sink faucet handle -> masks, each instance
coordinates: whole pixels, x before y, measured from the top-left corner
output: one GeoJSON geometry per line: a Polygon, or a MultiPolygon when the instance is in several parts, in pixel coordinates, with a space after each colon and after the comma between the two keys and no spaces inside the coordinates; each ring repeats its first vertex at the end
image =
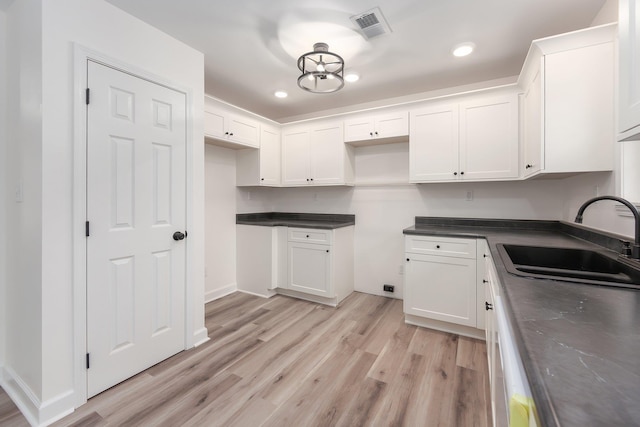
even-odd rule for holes
{"type": "Polygon", "coordinates": [[[621,240],[619,241],[622,243],[622,247],[621,254],[626,257],[631,257],[632,255],[631,243],[629,241],[621,240]]]}

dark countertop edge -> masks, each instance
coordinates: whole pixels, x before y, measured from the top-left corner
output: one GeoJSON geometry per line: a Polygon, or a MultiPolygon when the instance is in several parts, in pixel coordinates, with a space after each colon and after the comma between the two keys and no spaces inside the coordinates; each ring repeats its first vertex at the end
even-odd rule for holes
{"type": "Polygon", "coordinates": [[[498,219],[488,218],[458,218],[436,217],[416,217],[415,219],[415,225],[404,229],[402,233],[415,235],[426,234],[450,235],[460,237],[484,237],[483,233],[477,230],[487,229],[512,230],[531,230],[560,232],[620,253],[623,241],[633,241],[633,238],[591,228],[580,224],[557,220],[498,219]]]}
{"type": "MultiPolygon", "coordinates": [[[[548,232],[563,234],[618,252],[621,247],[621,240],[627,241],[631,238],[565,221],[490,219],[423,217],[416,217],[416,222],[414,226],[404,229],[402,234],[413,235],[432,235],[456,237],[480,238],[486,239],[491,252],[494,263],[502,265],[502,259],[497,251],[496,245],[500,240],[498,234],[521,230],[548,232]]],[[[539,370],[538,364],[529,357],[530,353],[519,325],[519,320],[511,308],[510,293],[505,283],[509,280],[502,273],[503,268],[496,265],[497,272],[500,280],[502,291],[507,301],[507,315],[512,325],[512,330],[514,334],[514,341],[523,364],[536,405],[537,420],[546,426],[561,426],[553,400],[544,382],[538,379],[543,376],[539,370]]]]}
{"type": "Polygon", "coordinates": [[[355,215],[351,214],[333,214],[311,213],[268,212],[261,212],[259,213],[245,213],[236,215],[236,224],[274,227],[277,226],[283,226],[305,228],[333,229],[355,225],[355,215]]]}

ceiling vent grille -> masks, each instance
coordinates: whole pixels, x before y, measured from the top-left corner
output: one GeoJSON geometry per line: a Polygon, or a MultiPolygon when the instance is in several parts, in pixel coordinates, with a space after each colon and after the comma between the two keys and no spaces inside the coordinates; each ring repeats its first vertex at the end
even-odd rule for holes
{"type": "Polygon", "coordinates": [[[375,8],[360,14],[356,15],[350,17],[351,21],[360,29],[365,39],[370,39],[385,34],[390,33],[391,29],[379,8],[375,8]]]}

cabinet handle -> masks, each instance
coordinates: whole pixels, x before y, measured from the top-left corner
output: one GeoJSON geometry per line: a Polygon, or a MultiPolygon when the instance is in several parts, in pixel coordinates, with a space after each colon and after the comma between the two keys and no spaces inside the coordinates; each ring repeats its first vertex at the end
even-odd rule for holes
{"type": "Polygon", "coordinates": [[[264,178],[261,178],[261,181],[264,181],[264,178]]]}
{"type": "Polygon", "coordinates": [[[488,257],[487,254],[483,254],[483,258],[487,258],[488,257]]]}
{"type": "Polygon", "coordinates": [[[229,135],[229,132],[225,132],[225,135],[229,135]]]}
{"type": "Polygon", "coordinates": [[[311,236],[307,235],[306,234],[306,238],[309,238],[311,236]]]}
{"type": "Polygon", "coordinates": [[[373,134],[374,133],[370,132],[370,136],[373,136],[373,134]]]}
{"type": "Polygon", "coordinates": [[[409,262],[410,260],[410,258],[406,258],[406,261],[409,262]]]}
{"type": "Polygon", "coordinates": [[[484,280],[483,278],[482,283],[489,283],[489,281],[485,279],[484,280]]]}
{"type": "Polygon", "coordinates": [[[306,181],[309,182],[310,180],[311,179],[307,178],[306,181]]]}
{"type": "Polygon", "coordinates": [[[530,164],[527,164],[525,167],[525,169],[528,169],[534,167],[530,164]]]}
{"type": "Polygon", "coordinates": [[[460,174],[463,175],[464,175],[464,171],[461,171],[460,174]]]}
{"type": "Polygon", "coordinates": [[[439,249],[440,249],[440,245],[436,245],[436,248],[439,249]]]}
{"type": "Polygon", "coordinates": [[[228,134],[231,136],[235,135],[231,132],[231,133],[228,134]]]}
{"type": "Polygon", "coordinates": [[[378,134],[377,130],[375,133],[376,137],[378,134]]]}
{"type": "Polygon", "coordinates": [[[457,172],[453,172],[453,174],[455,177],[458,173],[457,172]]]}
{"type": "Polygon", "coordinates": [[[310,177],[310,181],[313,181],[315,179],[311,178],[310,177]]]}
{"type": "Polygon", "coordinates": [[[487,302],[485,302],[485,309],[486,311],[493,310],[493,304],[491,304],[487,302]]]}
{"type": "Polygon", "coordinates": [[[326,252],[329,253],[329,250],[327,248],[326,252]]]}

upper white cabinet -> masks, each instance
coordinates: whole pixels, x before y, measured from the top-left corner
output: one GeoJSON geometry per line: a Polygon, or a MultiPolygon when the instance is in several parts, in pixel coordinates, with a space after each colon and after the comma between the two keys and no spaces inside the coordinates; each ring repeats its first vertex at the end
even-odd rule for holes
{"type": "Polygon", "coordinates": [[[615,23],[534,41],[528,54],[519,81],[523,91],[523,176],[528,177],[542,173],[549,174],[569,174],[583,172],[613,170],[614,112],[614,55],[615,23]]]}
{"type": "Polygon", "coordinates": [[[518,157],[519,153],[518,128],[518,95],[514,90],[507,93],[495,94],[482,94],[457,100],[428,104],[424,107],[410,112],[410,182],[436,182],[466,180],[505,180],[518,178],[518,157]]]}
{"type": "Polygon", "coordinates": [[[375,115],[358,117],[345,120],[344,125],[344,141],[358,146],[363,145],[371,145],[396,142],[406,139],[409,133],[408,111],[402,111],[380,115],[375,115]]]}
{"type": "Polygon", "coordinates": [[[274,127],[262,125],[260,128],[260,149],[256,149],[250,148],[239,150],[236,155],[236,186],[279,186],[281,182],[281,160],[280,131],[274,127]]]}
{"type": "Polygon", "coordinates": [[[619,104],[619,121],[618,126],[619,140],[640,140],[640,10],[640,0],[619,0],[619,90],[618,94],[619,104]]]}
{"type": "Polygon", "coordinates": [[[244,114],[240,111],[236,111],[232,108],[209,98],[205,98],[204,125],[204,133],[206,138],[211,139],[213,144],[224,146],[229,148],[240,149],[249,147],[256,148],[260,147],[260,125],[258,121],[244,114]]]}
{"type": "Polygon", "coordinates": [[[343,127],[342,122],[330,121],[320,121],[290,127],[284,126],[282,133],[282,186],[330,185],[348,185],[353,183],[354,167],[353,148],[344,144],[343,127]]]}

